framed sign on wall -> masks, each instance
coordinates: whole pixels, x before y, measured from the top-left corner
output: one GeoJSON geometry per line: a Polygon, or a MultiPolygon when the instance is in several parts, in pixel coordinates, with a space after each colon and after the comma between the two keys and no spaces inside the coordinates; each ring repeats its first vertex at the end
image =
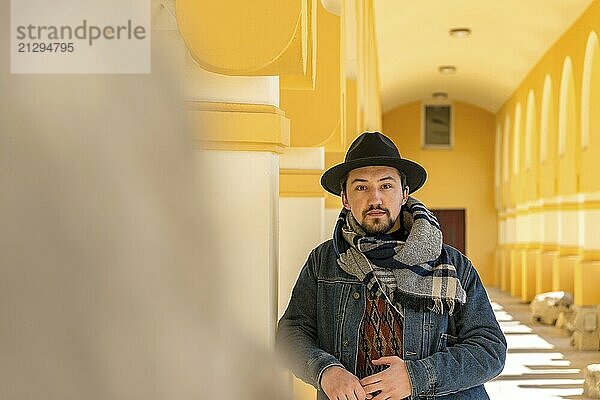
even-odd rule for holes
{"type": "Polygon", "coordinates": [[[451,104],[423,104],[422,113],[423,117],[422,122],[422,148],[430,148],[451,149],[453,146],[453,113],[451,104]]]}

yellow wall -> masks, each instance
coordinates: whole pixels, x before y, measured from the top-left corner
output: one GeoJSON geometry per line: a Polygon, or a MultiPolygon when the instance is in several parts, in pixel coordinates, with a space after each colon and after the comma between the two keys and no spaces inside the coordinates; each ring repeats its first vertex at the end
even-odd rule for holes
{"type": "MultiPolygon", "coordinates": [[[[503,187],[503,191],[511,191],[510,195],[503,198],[513,200],[504,202],[503,207],[510,207],[527,200],[534,200],[517,188],[522,188],[521,181],[526,179],[526,171],[522,163],[518,173],[514,174],[512,170],[515,108],[518,103],[525,107],[530,90],[535,95],[536,127],[533,133],[535,145],[539,145],[544,80],[548,76],[552,84],[548,136],[548,157],[546,161],[539,164],[540,173],[539,177],[540,197],[547,198],[556,195],[567,195],[592,189],[597,190],[600,186],[597,179],[591,177],[588,171],[597,169],[600,165],[598,156],[600,152],[597,143],[599,135],[600,117],[598,101],[598,76],[600,72],[600,62],[593,62],[591,104],[589,115],[590,144],[596,144],[581,151],[581,104],[583,68],[588,38],[591,32],[600,33],[600,2],[594,2],[574,24],[548,51],[528,74],[514,93],[501,108],[496,115],[498,123],[503,126],[507,114],[513,122],[509,130],[509,140],[510,178],[512,185],[503,187]],[[560,102],[563,71],[568,56],[572,67],[570,86],[565,91],[568,95],[565,118],[566,134],[566,154],[560,157],[558,153],[558,141],[560,121],[560,102]],[[585,169],[580,168],[583,162],[585,169]]],[[[521,137],[520,153],[524,153],[524,141],[521,137]]],[[[538,152],[540,148],[534,148],[533,152],[538,152]]],[[[525,130],[521,129],[522,136],[525,130]]]]}
{"type": "Polygon", "coordinates": [[[465,103],[455,102],[453,107],[454,127],[454,146],[452,150],[422,149],[421,142],[421,102],[415,102],[400,106],[384,114],[383,119],[383,132],[394,140],[403,157],[417,161],[426,168],[428,175],[427,184],[414,195],[431,208],[464,208],[466,212],[466,252],[476,267],[486,284],[493,282],[494,266],[494,252],[497,241],[497,224],[494,203],[494,158],[495,124],[494,115],[482,109],[465,103]]]}
{"type": "MultiPolygon", "coordinates": [[[[600,166],[600,48],[597,41],[600,30],[600,1],[594,1],[588,8],[543,56],[527,75],[517,89],[495,115],[503,141],[509,140],[502,157],[510,164],[509,173],[503,180],[498,196],[502,201],[498,208],[500,215],[511,214],[512,210],[521,210],[521,218],[537,207],[548,223],[542,235],[545,248],[554,247],[556,251],[542,257],[543,267],[552,266],[553,290],[573,290],[577,304],[597,304],[599,298],[591,287],[600,282],[600,243],[597,239],[596,227],[600,221],[596,201],[600,183],[597,172],[600,166]],[[531,152],[533,163],[529,168],[523,163],[527,142],[523,136],[517,138],[515,126],[518,106],[526,107],[529,98],[533,99],[531,152]],[[548,119],[544,119],[544,87],[550,88],[548,119]],[[547,126],[547,158],[543,158],[543,126],[547,126]],[[516,156],[520,162],[518,170],[512,170],[516,156]],[[585,140],[585,131],[589,132],[589,140],[585,140]],[[581,213],[582,218],[576,218],[576,212],[581,213]],[[508,127],[505,121],[513,121],[508,127]]],[[[530,221],[523,231],[521,245],[531,249],[539,239],[527,232],[536,229],[530,221]]],[[[526,119],[521,114],[521,136],[525,133],[526,119]]],[[[515,282],[513,287],[520,287],[521,282],[515,282]]],[[[507,238],[508,246],[515,239],[507,238]]],[[[548,278],[540,276],[538,280],[548,278]]]]}

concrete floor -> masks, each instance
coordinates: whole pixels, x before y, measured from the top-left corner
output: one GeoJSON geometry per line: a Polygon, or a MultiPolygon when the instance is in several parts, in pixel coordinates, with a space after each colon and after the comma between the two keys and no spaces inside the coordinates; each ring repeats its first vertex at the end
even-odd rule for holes
{"type": "Polygon", "coordinates": [[[570,336],[567,331],[532,321],[529,305],[521,302],[521,300],[495,288],[488,288],[488,293],[494,307],[497,318],[507,338],[508,350],[506,366],[501,374],[494,380],[485,384],[491,400],[515,400],[588,399],[583,396],[583,369],[589,364],[600,363],[600,351],[576,351],[570,345],[570,336]]]}

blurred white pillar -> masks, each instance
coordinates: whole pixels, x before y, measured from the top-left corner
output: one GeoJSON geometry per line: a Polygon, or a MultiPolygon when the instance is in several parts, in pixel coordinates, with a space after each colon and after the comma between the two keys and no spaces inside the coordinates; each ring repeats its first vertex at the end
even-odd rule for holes
{"type": "Polygon", "coordinates": [[[324,194],[319,185],[320,177],[324,167],[324,148],[288,148],[281,156],[281,176],[282,184],[280,201],[280,251],[279,296],[279,318],[283,314],[288,303],[294,283],[311,250],[322,241],[323,233],[324,194]]]}
{"type": "Polygon", "coordinates": [[[259,344],[269,348],[273,346],[277,319],[278,293],[279,231],[279,155],[289,144],[289,121],[279,107],[279,77],[236,77],[220,75],[201,70],[194,62],[188,61],[186,95],[188,102],[188,116],[192,127],[194,144],[198,151],[197,166],[200,186],[204,188],[204,206],[208,211],[218,262],[224,280],[214,283],[219,289],[222,305],[230,320],[244,333],[259,344]]]}
{"type": "Polygon", "coordinates": [[[212,236],[217,262],[215,266],[221,270],[222,281],[212,283],[217,287],[222,307],[229,319],[251,338],[270,348],[274,342],[277,312],[278,260],[278,221],[279,155],[268,152],[201,150],[198,154],[199,185],[205,188],[203,206],[211,217],[207,222],[212,228],[212,236]]]}

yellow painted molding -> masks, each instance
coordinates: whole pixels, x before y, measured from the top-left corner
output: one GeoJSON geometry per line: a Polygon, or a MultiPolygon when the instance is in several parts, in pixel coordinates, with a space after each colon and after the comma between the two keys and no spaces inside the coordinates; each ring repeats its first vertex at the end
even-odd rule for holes
{"type": "Polygon", "coordinates": [[[302,3],[306,8],[306,12],[303,12],[303,16],[306,20],[305,24],[306,26],[306,45],[303,49],[303,59],[305,59],[305,67],[303,73],[294,72],[293,67],[290,71],[280,71],[280,88],[291,90],[315,90],[317,63],[317,0],[307,0],[302,3]]]}
{"type": "Polygon", "coordinates": [[[542,243],[538,242],[528,242],[526,246],[528,250],[539,251],[543,250],[542,249],[542,243]]]}
{"type": "Polygon", "coordinates": [[[541,206],[532,206],[522,211],[522,214],[528,215],[540,213],[543,210],[541,206]]]}
{"type": "Polygon", "coordinates": [[[320,178],[323,172],[322,170],[311,170],[289,169],[280,169],[280,185],[279,192],[281,197],[325,197],[325,192],[320,185],[320,178]]]}
{"type": "Polygon", "coordinates": [[[558,252],[560,248],[558,244],[550,243],[542,243],[541,248],[543,253],[544,252],[558,252]]]}
{"type": "Polygon", "coordinates": [[[587,201],[581,204],[580,210],[600,210],[600,202],[599,200],[595,200],[593,201],[587,201]]]}
{"type": "MultiPolygon", "coordinates": [[[[526,210],[524,210],[520,213],[529,214],[546,212],[567,211],[592,210],[600,210],[600,200],[591,200],[580,203],[573,202],[560,204],[550,204],[542,206],[533,206],[526,210]]],[[[499,214],[499,218],[505,218],[505,214],[499,214]]]]}
{"type": "Polygon", "coordinates": [[[558,204],[546,204],[541,207],[540,212],[554,212],[561,211],[561,206],[558,204]]]}
{"type": "Polygon", "coordinates": [[[530,214],[547,212],[568,211],[576,211],[580,209],[582,203],[574,202],[568,202],[570,203],[552,204],[546,204],[539,206],[533,206],[521,211],[522,214],[530,214]]]}
{"type": "Polygon", "coordinates": [[[283,85],[280,91],[280,106],[293,123],[292,128],[291,143],[293,147],[313,147],[321,145],[325,140],[333,135],[341,135],[340,122],[342,115],[342,92],[346,89],[341,87],[342,76],[341,55],[342,48],[341,39],[341,18],[326,11],[319,0],[317,2],[316,10],[317,14],[317,52],[314,90],[292,90],[283,85]]]}
{"type": "Polygon", "coordinates": [[[290,124],[283,111],[274,106],[266,105],[230,103],[201,102],[187,101],[188,118],[192,132],[194,143],[194,147],[200,149],[267,152],[282,153],[285,148],[289,147],[290,124]]]}
{"type": "Polygon", "coordinates": [[[600,250],[581,250],[580,254],[581,258],[581,262],[592,263],[600,263],[600,250]]]}
{"type": "Polygon", "coordinates": [[[562,256],[579,256],[582,249],[578,246],[566,246],[560,245],[559,248],[559,255],[562,256]]]}
{"type": "Polygon", "coordinates": [[[319,178],[323,174],[323,170],[317,169],[287,169],[284,168],[280,169],[280,174],[283,175],[291,175],[295,176],[300,175],[306,175],[315,176],[319,178]]]}
{"type": "Polygon", "coordinates": [[[262,113],[270,113],[282,115],[286,115],[284,111],[273,105],[263,104],[241,103],[221,102],[199,101],[187,101],[185,104],[187,110],[194,111],[207,111],[230,112],[262,113]]]}
{"type": "Polygon", "coordinates": [[[309,29],[309,12],[314,0],[262,0],[258,2],[250,2],[243,0],[202,1],[190,0],[177,0],[176,5],[176,15],[180,33],[192,56],[202,68],[212,72],[228,75],[279,75],[285,73],[304,75],[307,68],[309,29]]]}
{"type": "Polygon", "coordinates": [[[562,211],[579,211],[581,207],[581,203],[564,203],[559,206],[559,210],[562,211]]]}
{"type": "Polygon", "coordinates": [[[522,209],[517,209],[515,212],[515,217],[518,217],[528,215],[530,214],[530,209],[528,208],[524,208],[522,209]]]}
{"type": "Polygon", "coordinates": [[[516,218],[518,214],[516,210],[514,211],[507,211],[504,215],[505,219],[511,219],[516,218]]]}

